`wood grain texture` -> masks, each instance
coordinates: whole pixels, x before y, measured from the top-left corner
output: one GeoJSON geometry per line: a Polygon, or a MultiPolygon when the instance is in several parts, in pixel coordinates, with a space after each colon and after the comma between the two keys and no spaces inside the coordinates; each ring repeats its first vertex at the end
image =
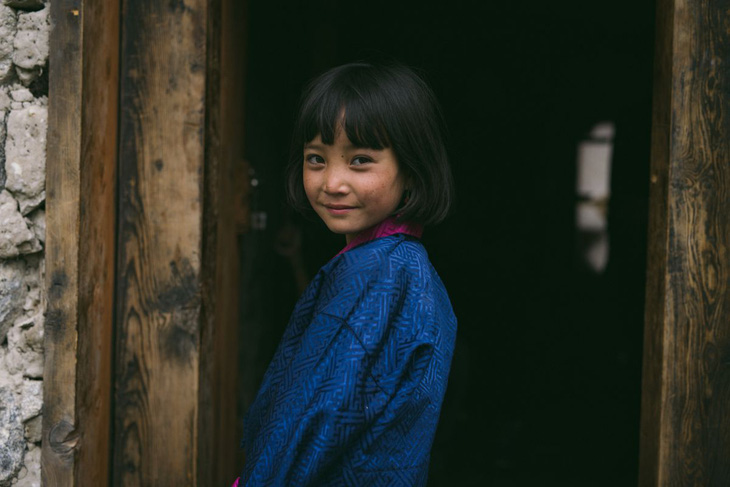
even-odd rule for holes
{"type": "Polygon", "coordinates": [[[215,456],[213,485],[226,485],[240,474],[243,464],[240,443],[242,435],[242,425],[238,404],[239,373],[238,368],[240,314],[239,303],[241,277],[238,238],[242,224],[238,218],[242,205],[246,221],[250,220],[247,203],[249,196],[248,178],[242,182],[237,176],[242,172],[248,173],[248,167],[244,159],[244,119],[246,75],[245,67],[248,23],[247,10],[248,0],[225,0],[222,5],[221,18],[221,64],[224,74],[221,78],[221,147],[222,167],[219,180],[221,197],[217,207],[221,209],[219,216],[219,250],[216,264],[217,286],[216,295],[221,297],[220,304],[216,311],[221,321],[215,330],[222,330],[217,336],[215,354],[218,386],[217,407],[219,414],[216,427],[217,447],[215,456]]]}
{"type": "Polygon", "coordinates": [[[79,434],[82,442],[75,470],[78,485],[107,485],[110,476],[112,376],[116,223],[117,150],[119,79],[119,17],[121,8],[118,0],[88,0],[84,2],[83,15],[84,46],[82,116],[81,191],[79,273],[79,344],[77,356],[79,374],[77,382],[77,409],[80,420],[79,434]]]}
{"type": "Polygon", "coordinates": [[[730,486],[730,422],[727,417],[730,400],[730,223],[730,73],[727,66],[730,55],[730,3],[726,0],[675,0],[659,2],[659,76],[653,144],[649,278],[647,294],[647,339],[645,345],[644,394],[642,406],[642,452],[640,486],[730,486]]]}
{"type": "Polygon", "coordinates": [[[218,289],[216,275],[220,244],[219,233],[222,229],[218,218],[225,209],[219,207],[220,192],[221,186],[219,182],[223,170],[221,152],[221,119],[220,94],[221,71],[220,0],[208,0],[208,11],[206,31],[206,75],[205,110],[206,116],[204,157],[203,220],[202,247],[203,257],[201,271],[202,301],[201,329],[199,399],[201,411],[198,417],[198,426],[200,433],[198,439],[198,470],[197,485],[212,485],[217,448],[215,428],[219,411],[221,394],[216,365],[218,359],[215,355],[217,338],[226,330],[215,325],[223,325],[217,311],[225,297],[217,295],[218,289]]]}
{"type": "Polygon", "coordinates": [[[47,190],[46,280],[48,303],[45,337],[44,403],[42,457],[42,474],[44,486],[103,485],[107,484],[110,424],[111,360],[113,294],[118,77],[118,2],[106,0],[57,0],[51,6],[52,29],[49,86],[49,128],[47,152],[47,190]]]}
{"type": "Polygon", "coordinates": [[[206,54],[207,2],[203,0],[152,2],[144,0],[124,0],[122,18],[122,40],[119,191],[119,252],[117,270],[117,328],[113,485],[193,485],[197,482],[200,429],[201,305],[205,139],[206,131],[206,54]]]}
{"type": "Polygon", "coordinates": [[[646,305],[643,356],[639,486],[658,486],[660,436],[663,386],[663,342],[665,318],[666,276],[665,267],[667,259],[667,183],[670,146],[673,26],[674,14],[674,0],[658,0],[657,7],[654,70],[651,166],[650,171],[649,226],[647,235],[648,247],[647,262],[646,305]]]}
{"type": "Polygon", "coordinates": [[[50,43],[60,48],[51,49],[49,63],[49,123],[47,145],[46,208],[46,270],[47,312],[44,335],[45,362],[44,371],[44,400],[42,454],[43,485],[74,486],[73,469],[76,459],[77,442],[76,381],[77,377],[76,362],[78,331],[78,282],[80,171],[81,148],[82,42],[81,17],[68,14],[73,10],[80,11],[80,1],[60,0],[51,4],[51,16],[56,25],[51,34],[50,43]]]}
{"type": "Polygon", "coordinates": [[[209,434],[201,435],[199,464],[200,472],[198,485],[229,485],[239,475],[242,465],[239,446],[242,430],[237,405],[238,375],[239,279],[239,265],[236,211],[240,208],[234,202],[245,197],[237,185],[236,175],[243,159],[243,120],[245,21],[246,2],[239,0],[216,0],[209,2],[207,81],[205,188],[203,262],[203,302],[204,320],[203,347],[201,353],[201,409],[209,414],[201,414],[200,430],[209,434]]]}

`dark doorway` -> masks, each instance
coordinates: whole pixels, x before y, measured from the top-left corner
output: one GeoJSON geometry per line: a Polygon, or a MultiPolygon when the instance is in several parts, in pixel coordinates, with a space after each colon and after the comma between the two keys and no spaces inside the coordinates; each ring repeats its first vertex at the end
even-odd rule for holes
{"type": "Polygon", "coordinates": [[[345,244],[317,222],[304,221],[285,207],[283,172],[297,99],[305,82],[328,67],[359,59],[395,59],[422,70],[441,101],[450,131],[449,146],[459,199],[454,216],[440,227],[427,230],[424,241],[434,264],[448,288],[459,322],[459,338],[448,392],[433,452],[430,485],[559,486],[635,485],[637,473],[652,78],[654,2],[621,0],[613,2],[470,2],[402,1],[341,2],[320,0],[305,2],[250,2],[246,89],[246,155],[253,170],[252,230],[242,238],[242,406],[249,404],[299,294],[297,276],[311,275],[345,244]],[[579,159],[593,150],[606,153],[611,167],[602,192],[583,191],[579,159]],[[581,204],[606,220],[582,226],[581,204]]]}

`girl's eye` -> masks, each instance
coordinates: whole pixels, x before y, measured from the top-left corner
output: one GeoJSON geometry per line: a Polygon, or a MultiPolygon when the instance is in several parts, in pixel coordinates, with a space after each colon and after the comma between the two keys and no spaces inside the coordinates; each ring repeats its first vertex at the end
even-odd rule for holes
{"type": "Polygon", "coordinates": [[[311,164],[320,164],[324,163],[324,159],[320,156],[316,154],[310,154],[305,156],[305,161],[311,164]]]}
{"type": "Polygon", "coordinates": [[[361,166],[369,162],[372,162],[372,159],[369,158],[364,156],[358,156],[352,159],[351,165],[356,166],[361,166]]]}

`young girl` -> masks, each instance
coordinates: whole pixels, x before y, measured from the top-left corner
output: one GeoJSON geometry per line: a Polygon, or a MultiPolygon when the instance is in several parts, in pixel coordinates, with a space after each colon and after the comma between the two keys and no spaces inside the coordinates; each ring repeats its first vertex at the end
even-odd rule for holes
{"type": "Polygon", "coordinates": [[[334,485],[401,486],[426,485],[430,452],[447,383],[456,332],[456,321],[446,291],[419,240],[424,225],[438,223],[446,216],[453,198],[452,179],[441,135],[441,119],[434,96],[426,84],[407,67],[357,63],[337,67],[316,78],[305,91],[293,137],[292,154],[288,170],[288,194],[295,207],[315,212],[333,232],[344,235],[347,243],[343,250],[322,267],[301,296],[245,421],[243,444],[246,462],[239,486],[327,486],[334,485]]]}

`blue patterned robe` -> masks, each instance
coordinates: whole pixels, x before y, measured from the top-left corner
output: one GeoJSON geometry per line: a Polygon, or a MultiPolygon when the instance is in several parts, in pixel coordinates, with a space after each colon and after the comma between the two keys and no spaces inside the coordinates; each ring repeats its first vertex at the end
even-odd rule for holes
{"type": "Polygon", "coordinates": [[[455,341],[456,321],[447,294],[420,241],[408,235],[398,234],[375,239],[338,255],[321,268],[298,301],[281,342],[265,375],[260,389],[246,416],[243,443],[247,462],[239,482],[241,486],[401,486],[426,485],[430,451],[446,386],[455,341]]]}

